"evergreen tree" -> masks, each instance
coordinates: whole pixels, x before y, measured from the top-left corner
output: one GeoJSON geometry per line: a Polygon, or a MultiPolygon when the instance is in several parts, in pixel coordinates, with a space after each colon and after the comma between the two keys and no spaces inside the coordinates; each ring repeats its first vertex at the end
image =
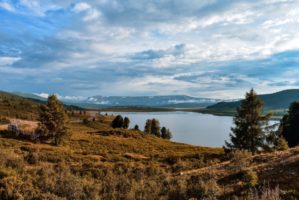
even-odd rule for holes
{"type": "Polygon", "coordinates": [[[254,154],[258,151],[259,148],[263,148],[265,143],[266,135],[264,128],[267,124],[272,114],[268,114],[263,117],[262,113],[263,104],[253,89],[248,93],[246,93],[245,100],[241,101],[241,106],[237,109],[237,113],[234,119],[235,127],[231,128],[232,132],[230,135],[230,143],[226,141],[226,149],[242,149],[247,150],[254,154]]]}
{"type": "Polygon", "coordinates": [[[134,130],[139,130],[139,126],[137,124],[134,126],[134,130]]]}
{"type": "Polygon", "coordinates": [[[64,107],[64,106],[58,99],[55,95],[52,95],[48,97],[48,99],[47,104],[40,107],[38,132],[40,136],[39,139],[43,141],[48,140],[52,140],[52,142],[56,145],[57,145],[61,144],[63,140],[70,136],[68,131],[66,127],[67,117],[64,107]]]}
{"type": "Polygon", "coordinates": [[[123,128],[128,129],[129,128],[130,120],[127,116],[126,118],[125,116],[123,124],[123,128]]]}
{"type": "Polygon", "coordinates": [[[152,134],[154,135],[158,137],[162,136],[160,134],[160,123],[157,119],[153,118],[151,121],[151,134],[152,134]]]}
{"type": "Polygon", "coordinates": [[[144,131],[146,134],[151,134],[152,130],[152,120],[150,119],[149,118],[146,122],[145,126],[144,131]]]}
{"type": "Polygon", "coordinates": [[[285,138],[288,143],[289,147],[293,147],[298,145],[299,143],[299,102],[294,102],[290,105],[289,109],[288,114],[285,115],[281,121],[280,129],[281,131],[282,136],[285,138]]]}
{"type": "Polygon", "coordinates": [[[167,129],[164,127],[162,127],[161,132],[161,137],[164,139],[171,139],[172,138],[172,134],[169,129],[167,129]]]}
{"type": "Polygon", "coordinates": [[[121,115],[117,115],[112,122],[111,126],[114,128],[122,128],[124,125],[124,120],[122,116],[121,115]]]}
{"type": "Polygon", "coordinates": [[[162,127],[161,130],[161,137],[164,138],[166,137],[166,133],[167,131],[166,127],[162,127]]]}
{"type": "Polygon", "coordinates": [[[145,133],[154,135],[158,137],[161,137],[160,130],[160,123],[157,119],[153,118],[154,119],[148,119],[146,122],[144,130],[145,133]]]}

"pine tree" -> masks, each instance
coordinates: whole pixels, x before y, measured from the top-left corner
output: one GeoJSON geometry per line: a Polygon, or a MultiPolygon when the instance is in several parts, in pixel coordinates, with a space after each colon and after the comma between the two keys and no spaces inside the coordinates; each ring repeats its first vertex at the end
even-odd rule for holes
{"type": "Polygon", "coordinates": [[[64,107],[64,106],[58,99],[55,95],[50,95],[48,98],[47,104],[40,107],[38,132],[40,136],[39,138],[41,141],[52,140],[52,142],[56,145],[58,145],[62,143],[64,139],[65,139],[70,136],[69,132],[68,132],[66,127],[67,117],[64,107]]]}
{"type": "Polygon", "coordinates": [[[299,102],[294,102],[290,105],[289,109],[288,114],[285,115],[281,121],[280,128],[282,136],[285,138],[288,143],[289,147],[293,147],[298,145],[299,143],[299,102]]]}
{"type": "Polygon", "coordinates": [[[129,127],[130,121],[131,120],[127,117],[124,118],[123,127],[124,129],[128,129],[129,127]]]}
{"type": "Polygon", "coordinates": [[[111,126],[114,128],[122,128],[124,125],[124,120],[122,116],[121,115],[117,115],[112,122],[111,126]]]}
{"type": "Polygon", "coordinates": [[[172,134],[169,129],[167,129],[164,127],[162,127],[161,132],[161,137],[164,139],[171,139],[172,138],[172,134]]]}
{"type": "Polygon", "coordinates": [[[160,123],[157,119],[153,118],[151,121],[151,134],[152,134],[154,135],[158,137],[162,136],[160,134],[160,123]]]}
{"type": "Polygon", "coordinates": [[[267,124],[272,114],[268,114],[263,117],[262,113],[263,104],[253,89],[248,93],[246,93],[245,100],[241,101],[241,106],[237,109],[237,113],[234,119],[235,127],[231,128],[232,132],[230,135],[230,143],[226,141],[226,149],[242,149],[247,150],[254,154],[258,151],[259,148],[263,148],[265,143],[266,135],[264,128],[267,124]]]}
{"type": "Polygon", "coordinates": [[[167,132],[166,134],[167,130],[166,127],[162,127],[161,130],[161,136],[163,139],[167,137],[166,136],[167,132]]]}
{"type": "Polygon", "coordinates": [[[152,130],[152,123],[151,119],[148,119],[146,122],[145,126],[144,131],[146,134],[151,134],[152,130]]]}
{"type": "Polygon", "coordinates": [[[137,124],[134,126],[134,130],[139,130],[139,126],[137,124]]]}

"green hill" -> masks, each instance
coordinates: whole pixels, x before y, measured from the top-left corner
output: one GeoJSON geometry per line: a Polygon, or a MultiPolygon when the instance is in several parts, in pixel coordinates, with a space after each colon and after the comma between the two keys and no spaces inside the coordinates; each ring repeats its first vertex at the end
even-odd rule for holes
{"type": "MultiPolygon", "coordinates": [[[[290,90],[286,90],[271,94],[269,94],[259,95],[259,96],[264,103],[264,107],[265,111],[272,111],[277,115],[282,115],[293,101],[299,101],[299,89],[292,89],[290,90]]],[[[241,102],[241,100],[237,101],[231,102],[221,102],[208,107],[203,111],[208,112],[214,112],[219,114],[223,113],[224,114],[232,114],[235,112],[236,108],[240,106],[241,102]]]]}

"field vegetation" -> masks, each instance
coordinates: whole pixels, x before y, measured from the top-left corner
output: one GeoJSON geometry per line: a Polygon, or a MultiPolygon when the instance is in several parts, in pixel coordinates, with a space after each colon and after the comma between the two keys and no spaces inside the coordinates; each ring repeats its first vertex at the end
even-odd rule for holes
{"type": "MultiPolygon", "coordinates": [[[[55,121],[57,129],[50,129],[46,127],[51,139],[62,130],[66,130],[69,134],[68,139],[58,144],[49,140],[34,140],[29,137],[23,137],[4,129],[0,130],[0,199],[6,200],[23,199],[47,200],[126,199],[243,199],[253,200],[260,199],[299,199],[299,147],[287,148],[287,140],[281,140],[285,130],[288,136],[292,135],[296,127],[287,128],[282,122],[281,131],[276,133],[271,147],[265,148],[263,144],[268,139],[264,137],[264,127],[256,124],[254,130],[244,129],[244,125],[253,123],[249,119],[267,120],[261,113],[262,106],[253,91],[248,94],[248,100],[243,103],[235,120],[238,127],[233,130],[230,143],[225,149],[219,148],[201,147],[173,142],[167,138],[161,138],[158,120],[149,119],[146,124],[144,132],[138,128],[128,129],[129,119],[116,120],[122,124],[114,123],[117,116],[101,115],[96,111],[76,110],[67,110],[68,120],[64,118],[61,122],[55,121]],[[242,140],[243,136],[251,138],[255,135],[259,136],[259,140],[242,140]],[[252,117],[246,118],[246,111],[252,111],[252,117]],[[244,136],[243,131],[249,132],[244,136]],[[257,103],[251,105],[251,101],[257,103]]],[[[37,119],[44,115],[49,116],[61,116],[62,104],[52,110],[49,103],[41,105],[47,110],[39,113],[37,119]]],[[[4,125],[14,120],[10,115],[2,115],[4,125]]],[[[41,120],[40,126],[51,120],[41,120]]],[[[292,105],[289,114],[286,118],[291,119],[292,105]]]]}

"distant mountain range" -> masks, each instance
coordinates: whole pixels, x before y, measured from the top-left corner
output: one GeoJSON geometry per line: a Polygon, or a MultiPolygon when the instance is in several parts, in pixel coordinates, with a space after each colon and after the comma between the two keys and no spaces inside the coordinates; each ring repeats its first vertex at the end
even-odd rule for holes
{"type": "MultiPolygon", "coordinates": [[[[268,110],[275,111],[282,113],[284,113],[291,103],[295,101],[299,101],[299,89],[289,89],[291,90],[286,90],[278,92],[271,94],[267,94],[259,95],[260,99],[263,101],[265,110],[268,111],[268,110]]],[[[207,106],[206,111],[217,112],[222,113],[220,112],[226,113],[230,113],[235,112],[236,108],[240,106],[241,102],[241,100],[237,100],[239,101],[225,102],[219,102],[213,105],[209,106],[207,106]]]]}
{"type": "MultiPolygon", "coordinates": [[[[236,108],[240,106],[242,100],[226,100],[207,98],[203,98],[193,97],[185,95],[166,95],[164,96],[93,96],[85,98],[62,98],[61,100],[66,104],[78,106],[85,108],[99,108],[132,107],[162,108],[174,108],[178,109],[180,108],[184,109],[188,108],[193,109],[200,109],[204,112],[216,113],[221,114],[232,114],[235,112],[236,108]]],[[[280,112],[284,112],[289,107],[290,103],[295,101],[299,101],[299,89],[292,89],[278,92],[271,94],[267,94],[259,95],[263,102],[264,102],[265,110],[275,110],[280,112]]],[[[43,101],[47,99],[35,94],[31,94],[21,93],[18,92],[13,94],[27,98],[43,101]]]]}
{"type": "MultiPolygon", "coordinates": [[[[220,99],[202,98],[198,98],[185,95],[166,95],[164,96],[93,96],[85,98],[76,98],[72,99],[68,98],[62,98],[61,100],[66,104],[70,104],[87,108],[100,108],[121,107],[143,107],[166,108],[203,108],[214,104],[220,102],[225,101],[220,99]]],[[[24,93],[16,92],[13,94],[27,98],[41,100],[47,100],[39,95],[34,94],[30,94],[24,93]]]]}
{"type": "Polygon", "coordinates": [[[170,95],[166,96],[110,96],[95,96],[89,97],[84,100],[74,100],[76,101],[68,100],[64,102],[68,103],[72,103],[80,106],[90,108],[96,108],[119,107],[144,107],[167,108],[201,108],[209,106],[222,101],[223,100],[204,98],[198,98],[182,95],[170,95]]]}

